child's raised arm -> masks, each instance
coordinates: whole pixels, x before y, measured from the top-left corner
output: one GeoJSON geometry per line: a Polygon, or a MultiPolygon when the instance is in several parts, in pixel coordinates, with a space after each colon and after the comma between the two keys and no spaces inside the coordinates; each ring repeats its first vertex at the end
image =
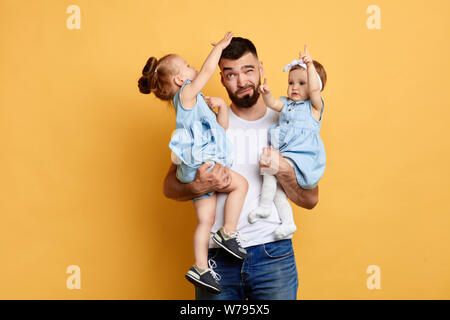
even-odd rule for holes
{"type": "Polygon", "coordinates": [[[229,45],[233,36],[233,32],[227,32],[223,39],[217,43],[211,43],[214,47],[205,61],[201,69],[195,79],[189,84],[185,86],[182,92],[182,99],[186,101],[190,101],[195,100],[197,95],[203,88],[215,72],[223,50],[229,45]]]}
{"type": "Polygon", "coordinates": [[[272,95],[266,79],[264,79],[264,83],[259,86],[258,89],[263,98],[264,102],[265,102],[266,106],[278,112],[281,112],[283,106],[282,105],[282,101],[278,99],[275,99],[272,95]]]}
{"type": "Polygon", "coordinates": [[[299,53],[300,57],[307,66],[307,73],[309,89],[309,93],[312,107],[320,113],[322,109],[323,104],[321,95],[320,90],[320,85],[317,72],[314,66],[313,60],[308,53],[307,46],[305,45],[304,49],[306,54],[299,53]]]}

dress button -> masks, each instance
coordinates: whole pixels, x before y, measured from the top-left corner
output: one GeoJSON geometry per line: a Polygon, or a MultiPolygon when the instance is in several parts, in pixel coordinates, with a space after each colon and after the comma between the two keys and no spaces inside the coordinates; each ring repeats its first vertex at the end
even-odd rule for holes
{"type": "Polygon", "coordinates": [[[287,124],[289,124],[289,121],[286,121],[287,124]]]}

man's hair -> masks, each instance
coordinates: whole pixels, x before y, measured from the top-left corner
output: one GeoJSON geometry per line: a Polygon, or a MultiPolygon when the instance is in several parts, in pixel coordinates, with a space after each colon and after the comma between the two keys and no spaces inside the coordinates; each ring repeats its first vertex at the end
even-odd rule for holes
{"type": "Polygon", "coordinates": [[[255,47],[253,43],[249,40],[244,38],[238,37],[233,37],[230,43],[222,52],[220,59],[225,59],[236,60],[240,58],[245,54],[249,52],[251,52],[257,59],[258,57],[257,52],[255,47]]]}

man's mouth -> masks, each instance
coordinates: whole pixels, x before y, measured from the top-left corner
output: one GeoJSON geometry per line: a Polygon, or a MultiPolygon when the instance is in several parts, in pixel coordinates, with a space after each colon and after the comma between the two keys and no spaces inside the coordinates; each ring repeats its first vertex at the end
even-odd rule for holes
{"type": "Polygon", "coordinates": [[[252,87],[248,87],[246,88],[245,88],[238,90],[236,94],[240,95],[241,94],[249,94],[253,89],[252,87]]]}

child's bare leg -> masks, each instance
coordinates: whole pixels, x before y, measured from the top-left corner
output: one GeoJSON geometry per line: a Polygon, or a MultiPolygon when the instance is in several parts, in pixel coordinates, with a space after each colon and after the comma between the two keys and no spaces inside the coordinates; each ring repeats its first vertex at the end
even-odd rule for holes
{"type": "Polygon", "coordinates": [[[225,203],[224,214],[224,228],[226,233],[232,233],[236,232],[238,222],[245,199],[247,194],[248,188],[248,183],[246,179],[235,171],[230,170],[232,181],[229,187],[218,192],[228,193],[227,199],[225,203]]]}
{"type": "Polygon", "coordinates": [[[204,270],[208,268],[208,251],[210,238],[210,234],[214,221],[215,217],[216,205],[216,192],[214,194],[206,198],[199,199],[194,201],[194,207],[195,207],[198,219],[198,224],[194,234],[194,252],[195,262],[198,267],[204,270]]]}

